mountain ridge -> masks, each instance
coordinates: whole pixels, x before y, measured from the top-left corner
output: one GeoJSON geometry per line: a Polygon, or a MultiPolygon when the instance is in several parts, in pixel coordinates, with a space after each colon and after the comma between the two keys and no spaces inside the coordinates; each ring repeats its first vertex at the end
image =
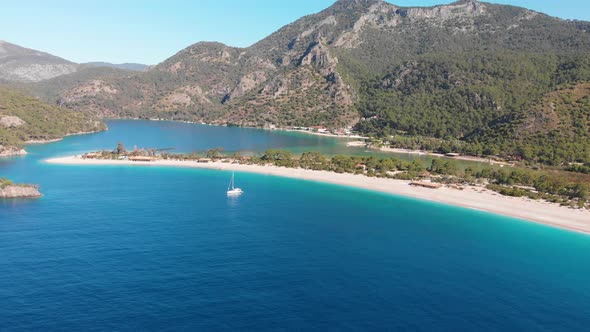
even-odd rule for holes
{"type": "Polygon", "coordinates": [[[34,82],[52,78],[58,76],[72,73],[76,71],[76,64],[62,58],[43,52],[23,47],[0,40],[0,80],[24,82],[34,82]]]}
{"type": "Polygon", "coordinates": [[[72,74],[89,67],[107,67],[130,71],[146,71],[150,66],[134,63],[130,63],[114,64],[106,62],[98,62],[76,63],[48,53],[24,47],[1,40],[0,41],[0,82],[9,83],[33,83],[42,81],[65,75],[72,74]]]}
{"type": "Polygon", "coordinates": [[[248,47],[238,48],[215,42],[199,42],[189,46],[145,72],[132,73],[113,70],[87,70],[31,85],[30,91],[42,98],[49,96],[61,105],[105,117],[159,118],[252,126],[321,126],[336,128],[355,125],[366,133],[385,133],[391,131],[424,133],[435,137],[464,140],[504,119],[515,118],[560,85],[586,80],[585,67],[576,66],[590,51],[589,22],[566,21],[524,8],[467,0],[427,7],[401,7],[379,0],[340,0],[324,10],[298,19],[248,47]],[[388,95],[393,106],[375,113],[366,102],[372,94],[388,95]],[[428,121],[399,122],[407,113],[415,111],[414,117],[427,117],[428,121]],[[436,102],[460,108],[442,111],[436,102]],[[518,76],[522,93],[510,83],[518,76]],[[365,123],[362,119],[378,116],[378,120],[365,123]],[[429,121],[435,121],[431,128],[421,127],[429,121]],[[461,118],[467,115],[473,118],[461,124],[461,118]],[[389,79],[389,87],[378,87],[389,79]],[[421,104],[420,109],[405,103],[421,104]]]}

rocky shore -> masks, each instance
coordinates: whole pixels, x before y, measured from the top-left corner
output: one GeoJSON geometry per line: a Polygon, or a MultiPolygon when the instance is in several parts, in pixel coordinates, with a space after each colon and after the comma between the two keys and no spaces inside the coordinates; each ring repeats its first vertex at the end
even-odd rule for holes
{"type": "Polygon", "coordinates": [[[0,157],[5,157],[22,155],[26,155],[27,153],[24,149],[17,147],[8,146],[4,146],[0,145],[0,157]]]}
{"type": "Polygon", "coordinates": [[[0,198],[37,198],[43,196],[40,192],[37,187],[33,186],[25,185],[8,185],[0,188],[0,198]]]}

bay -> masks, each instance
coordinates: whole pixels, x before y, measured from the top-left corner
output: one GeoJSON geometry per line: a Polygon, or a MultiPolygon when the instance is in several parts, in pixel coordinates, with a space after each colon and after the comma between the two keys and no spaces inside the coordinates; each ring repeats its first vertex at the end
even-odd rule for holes
{"type": "Polygon", "coordinates": [[[108,132],[66,138],[59,142],[28,147],[29,156],[0,160],[0,175],[24,182],[39,183],[45,196],[37,200],[0,200],[0,330],[30,331],[35,330],[302,330],[382,330],[585,331],[590,325],[590,241],[588,236],[481,212],[333,185],[254,174],[236,173],[236,182],[247,192],[239,198],[226,198],[225,189],[231,173],[212,170],[155,167],[73,166],[45,164],[42,159],[114,147],[119,140],[129,147],[176,147],[176,151],[187,152],[221,146],[227,151],[262,151],[268,148],[285,148],[297,151],[312,149],[334,154],[346,149],[341,140],[299,134],[165,122],[135,121],[110,121],[108,132]]]}

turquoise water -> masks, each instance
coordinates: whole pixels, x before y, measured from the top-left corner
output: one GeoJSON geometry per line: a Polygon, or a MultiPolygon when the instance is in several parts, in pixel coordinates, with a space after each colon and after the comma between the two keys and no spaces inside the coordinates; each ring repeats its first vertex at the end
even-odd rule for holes
{"type": "Polygon", "coordinates": [[[590,237],[485,213],[331,185],[254,174],[236,173],[236,183],[247,192],[236,199],[228,199],[224,192],[231,173],[209,170],[151,167],[87,166],[50,165],[41,162],[44,158],[115,146],[119,139],[129,146],[177,147],[179,151],[201,150],[220,145],[229,150],[261,150],[271,147],[299,149],[323,144],[338,150],[338,141],[310,136],[285,135],[249,129],[207,127],[173,123],[115,121],[109,132],[68,138],[61,142],[30,147],[28,157],[0,160],[0,174],[21,181],[40,183],[45,196],[38,200],[0,200],[0,331],[90,330],[371,330],[586,331],[590,325],[590,237]]]}

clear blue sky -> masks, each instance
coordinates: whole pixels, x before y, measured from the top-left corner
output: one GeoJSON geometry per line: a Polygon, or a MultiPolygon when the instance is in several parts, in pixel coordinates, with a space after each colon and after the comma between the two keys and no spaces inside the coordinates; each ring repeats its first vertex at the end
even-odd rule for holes
{"type": "MultiPolygon", "coordinates": [[[[232,46],[248,46],[283,26],[305,15],[315,13],[330,6],[335,0],[83,0],[14,0],[1,3],[0,39],[23,46],[47,52],[76,62],[103,61],[118,63],[125,62],[136,62],[154,65],[197,41],[219,41],[232,46]]],[[[504,3],[525,7],[563,18],[590,20],[590,0],[489,0],[489,2],[504,3]]],[[[449,0],[390,0],[389,2],[402,6],[426,6],[454,2],[449,0]]]]}

